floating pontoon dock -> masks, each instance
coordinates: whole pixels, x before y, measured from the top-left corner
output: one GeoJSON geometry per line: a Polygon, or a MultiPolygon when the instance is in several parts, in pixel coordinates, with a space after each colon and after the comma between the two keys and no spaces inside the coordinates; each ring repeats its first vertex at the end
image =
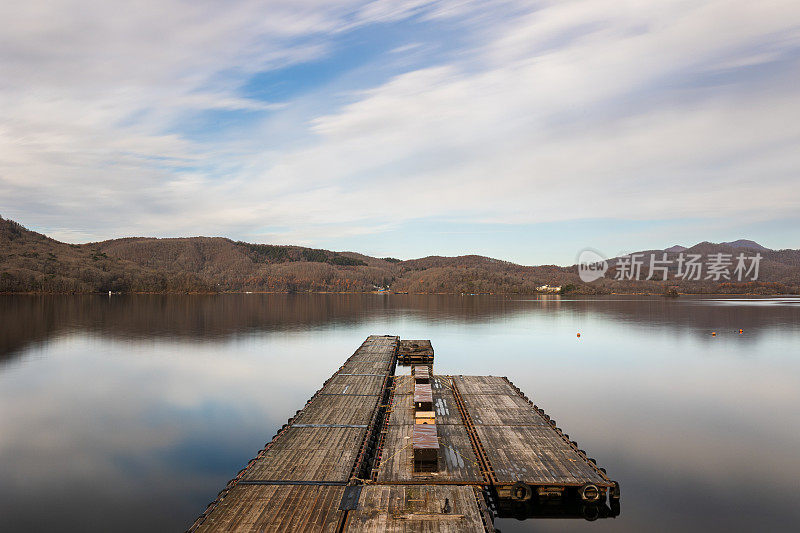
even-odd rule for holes
{"type": "Polygon", "coordinates": [[[434,353],[433,348],[430,340],[401,340],[398,349],[398,363],[404,365],[420,364],[429,365],[433,365],[434,353]]]}
{"type": "Polygon", "coordinates": [[[313,531],[329,532],[428,531],[433,532],[494,531],[493,516],[595,518],[615,517],[619,512],[619,487],[552,420],[505,377],[435,375],[432,370],[433,352],[430,341],[402,341],[396,336],[369,336],[360,347],[245,468],[234,477],[188,530],[192,532],[313,531]],[[411,375],[395,376],[395,367],[405,345],[405,361],[416,364],[411,375]]]}

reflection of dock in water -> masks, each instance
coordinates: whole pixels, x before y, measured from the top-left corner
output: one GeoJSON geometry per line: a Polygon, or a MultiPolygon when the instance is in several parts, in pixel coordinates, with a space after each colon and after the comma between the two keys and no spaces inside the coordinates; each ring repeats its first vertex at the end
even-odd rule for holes
{"type": "Polygon", "coordinates": [[[189,530],[194,531],[463,531],[494,531],[492,517],[548,517],[598,519],[619,514],[619,488],[555,423],[505,378],[489,376],[441,376],[432,373],[433,351],[429,341],[412,341],[420,348],[413,361],[429,358],[409,376],[394,376],[401,341],[395,336],[370,336],[362,345],[244,469],[230,481],[189,530]]]}

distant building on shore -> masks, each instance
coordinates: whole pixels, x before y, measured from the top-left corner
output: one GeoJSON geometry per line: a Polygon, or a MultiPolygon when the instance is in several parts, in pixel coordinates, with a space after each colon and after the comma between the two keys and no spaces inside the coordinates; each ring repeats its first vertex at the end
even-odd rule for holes
{"type": "Polygon", "coordinates": [[[554,293],[560,292],[561,288],[561,286],[552,286],[545,284],[546,285],[539,286],[537,287],[537,291],[541,292],[545,292],[554,293]]]}

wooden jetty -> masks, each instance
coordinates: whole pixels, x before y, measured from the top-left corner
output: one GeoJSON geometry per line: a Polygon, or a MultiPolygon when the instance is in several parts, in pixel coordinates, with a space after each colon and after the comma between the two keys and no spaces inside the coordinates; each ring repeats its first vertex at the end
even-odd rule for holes
{"type": "Polygon", "coordinates": [[[434,360],[434,351],[430,340],[402,340],[399,345],[398,352],[398,363],[405,365],[421,364],[426,365],[433,364],[434,360]]]}
{"type": "MultiPolygon", "coordinates": [[[[619,514],[619,486],[548,417],[505,377],[435,375],[432,370],[432,346],[429,359],[417,358],[411,375],[394,376],[404,341],[395,336],[369,336],[358,349],[219,494],[188,530],[192,532],[311,531],[330,532],[425,531],[436,532],[475,531],[492,532],[494,516],[604,518],[619,514]]],[[[411,341],[416,346],[431,346],[430,341],[411,341]]]]}

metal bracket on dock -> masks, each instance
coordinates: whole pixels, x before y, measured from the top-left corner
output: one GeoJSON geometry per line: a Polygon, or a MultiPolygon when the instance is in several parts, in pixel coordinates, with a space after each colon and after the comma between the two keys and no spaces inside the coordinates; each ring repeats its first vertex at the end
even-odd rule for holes
{"type": "Polygon", "coordinates": [[[338,509],[344,511],[355,510],[357,509],[363,485],[353,485],[346,487],[339,506],[338,509]]]}

